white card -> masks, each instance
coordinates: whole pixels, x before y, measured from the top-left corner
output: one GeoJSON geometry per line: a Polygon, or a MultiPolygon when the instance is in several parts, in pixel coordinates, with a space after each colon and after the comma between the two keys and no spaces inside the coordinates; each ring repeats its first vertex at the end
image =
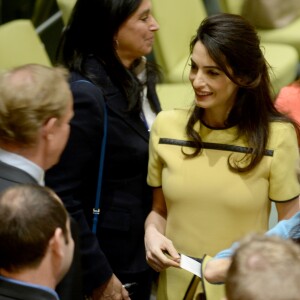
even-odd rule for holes
{"type": "Polygon", "coordinates": [[[183,254],[181,254],[180,265],[181,268],[186,270],[192,273],[201,278],[201,263],[183,254]]]}

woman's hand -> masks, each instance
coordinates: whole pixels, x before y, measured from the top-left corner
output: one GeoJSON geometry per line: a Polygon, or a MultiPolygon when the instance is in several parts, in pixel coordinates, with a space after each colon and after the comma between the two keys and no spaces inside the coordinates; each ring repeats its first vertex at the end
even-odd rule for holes
{"type": "Polygon", "coordinates": [[[165,237],[164,233],[166,225],[167,211],[166,205],[163,193],[161,188],[153,188],[153,203],[152,210],[148,216],[145,223],[145,238],[146,258],[148,263],[155,271],[159,272],[171,266],[175,267],[179,267],[180,257],[177,251],[173,245],[172,241],[165,237]]]}
{"type": "Polygon", "coordinates": [[[153,226],[149,226],[145,232],[145,238],[146,258],[148,263],[155,271],[159,272],[171,266],[175,267],[179,267],[180,256],[173,245],[172,241],[167,238],[162,234],[153,226]]]}

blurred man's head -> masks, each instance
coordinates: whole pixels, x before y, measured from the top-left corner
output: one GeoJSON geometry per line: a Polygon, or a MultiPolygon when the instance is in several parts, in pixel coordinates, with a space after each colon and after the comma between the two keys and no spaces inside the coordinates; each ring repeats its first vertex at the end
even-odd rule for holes
{"type": "Polygon", "coordinates": [[[296,300],[300,299],[300,247],[294,242],[290,240],[284,240],[277,237],[271,237],[263,235],[247,236],[240,244],[232,258],[232,263],[229,268],[225,284],[226,294],[228,300],[264,300],[268,299],[277,300],[296,300]]]}
{"type": "Polygon", "coordinates": [[[39,157],[34,161],[44,169],[48,169],[58,161],[68,139],[70,130],[69,123],[73,115],[73,106],[72,95],[68,83],[68,72],[64,68],[58,67],[49,67],[33,64],[28,64],[5,72],[0,75],[0,137],[1,135],[0,147],[6,150],[11,151],[24,156],[37,156],[35,151],[39,151],[39,157]]]}
{"type": "Polygon", "coordinates": [[[0,275],[14,278],[13,274],[21,274],[29,270],[38,270],[43,263],[47,260],[49,266],[47,266],[48,275],[53,277],[56,285],[69,269],[73,257],[74,243],[70,231],[70,220],[67,212],[59,198],[53,191],[48,188],[35,185],[17,185],[4,190],[0,195],[0,275]]]}

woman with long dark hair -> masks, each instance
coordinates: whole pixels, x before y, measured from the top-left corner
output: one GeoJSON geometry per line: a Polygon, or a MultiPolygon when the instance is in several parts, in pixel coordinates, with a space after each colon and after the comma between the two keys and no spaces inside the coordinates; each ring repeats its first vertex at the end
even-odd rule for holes
{"type": "MultiPolygon", "coordinates": [[[[150,157],[148,171],[148,184],[153,187],[153,208],[146,221],[145,230],[146,253],[148,262],[155,270],[160,272],[157,300],[169,300],[182,299],[193,275],[186,271],[178,269],[180,258],[179,253],[201,258],[205,254],[213,255],[232,244],[232,242],[251,231],[267,231],[271,202],[275,202],[279,220],[289,218],[299,210],[298,196],[300,191],[296,173],[296,168],[299,157],[297,138],[298,129],[295,123],[276,110],[273,103],[268,64],[265,60],[255,28],[243,18],[237,15],[225,14],[217,14],[204,19],[190,45],[191,53],[189,78],[195,93],[195,105],[190,109],[178,109],[159,113],[152,127],[150,141],[150,157]]],[[[204,293],[200,286],[196,293],[204,293]]]]}
{"type": "Polygon", "coordinates": [[[46,174],[47,185],[53,188],[60,196],[70,213],[78,222],[80,230],[81,251],[85,293],[95,299],[128,299],[127,288],[131,299],[149,299],[152,279],[152,272],[145,259],[144,236],[144,222],[151,208],[151,190],[146,184],[149,131],[156,114],[160,111],[160,106],[155,90],[155,85],[158,79],[158,68],[146,60],[146,56],[151,52],[154,39],[154,32],[160,28],[151,13],[151,0],[78,0],[62,37],[57,57],[71,72],[70,86],[73,94],[75,115],[71,123],[71,134],[66,148],[58,164],[46,174]],[[104,124],[104,113],[105,109],[107,113],[107,136],[102,184],[100,212],[96,235],[91,232],[94,205],[96,196],[98,173],[104,124]]]}

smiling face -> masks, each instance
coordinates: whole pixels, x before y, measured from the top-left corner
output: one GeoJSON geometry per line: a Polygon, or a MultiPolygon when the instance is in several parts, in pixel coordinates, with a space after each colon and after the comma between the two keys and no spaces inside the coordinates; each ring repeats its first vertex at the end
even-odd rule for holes
{"type": "Polygon", "coordinates": [[[159,25],[154,18],[151,13],[151,0],[143,0],[138,8],[120,27],[115,37],[114,38],[116,42],[116,50],[118,55],[124,66],[129,67],[135,59],[148,54],[151,52],[154,40],[154,32],[159,29],[159,25]]]}
{"type": "Polygon", "coordinates": [[[238,86],[230,80],[227,76],[210,57],[204,45],[199,40],[195,45],[191,57],[191,66],[189,78],[195,93],[195,105],[204,109],[205,109],[203,117],[204,121],[209,125],[213,126],[219,126],[223,127],[229,113],[235,102],[238,89],[238,86]]]}

